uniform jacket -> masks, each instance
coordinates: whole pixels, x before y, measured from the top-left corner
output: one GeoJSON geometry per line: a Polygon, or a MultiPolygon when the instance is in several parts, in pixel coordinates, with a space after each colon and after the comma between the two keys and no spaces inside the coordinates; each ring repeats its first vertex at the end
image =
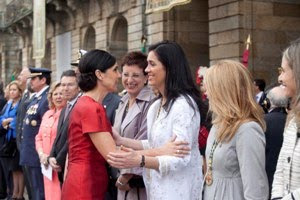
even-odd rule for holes
{"type": "Polygon", "coordinates": [[[27,107],[26,112],[24,119],[22,129],[23,127],[22,135],[21,140],[22,138],[22,142],[20,148],[20,165],[24,165],[34,167],[39,167],[40,165],[39,157],[35,147],[35,137],[38,133],[42,119],[43,116],[45,112],[49,109],[48,106],[47,93],[48,95],[49,88],[47,88],[40,96],[36,97],[34,97],[27,107]]]}

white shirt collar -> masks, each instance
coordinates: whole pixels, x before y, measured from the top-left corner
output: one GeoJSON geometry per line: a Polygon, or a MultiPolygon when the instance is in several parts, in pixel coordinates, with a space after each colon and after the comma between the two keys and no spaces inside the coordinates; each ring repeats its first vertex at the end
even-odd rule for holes
{"type": "Polygon", "coordinates": [[[47,85],[43,88],[38,92],[37,91],[35,97],[37,97],[41,96],[41,95],[45,90],[49,88],[49,86],[47,85]]]}

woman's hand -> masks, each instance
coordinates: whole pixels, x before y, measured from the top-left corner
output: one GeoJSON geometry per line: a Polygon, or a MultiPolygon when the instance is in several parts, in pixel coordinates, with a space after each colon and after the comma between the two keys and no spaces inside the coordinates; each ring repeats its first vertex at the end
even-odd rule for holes
{"type": "Polygon", "coordinates": [[[48,155],[44,153],[41,153],[39,154],[40,162],[41,163],[46,167],[48,167],[48,163],[49,164],[47,160],[48,156],[48,155]]]}
{"type": "Polygon", "coordinates": [[[9,124],[13,119],[14,118],[6,118],[8,119],[4,119],[2,122],[2,124],[3,128],[7,129],[9,124]]]}
{"type": "Polygon", "coordinates": [[[166,144],[159,148],[159,151],[161,155],[165,155],[174,156],[182,158],[190,153],[189,143],[185,141],[175,141],[177,136],[175,135],[174,134],[170,141],[166,143],[166,144]]]}
{"type": "Polygon", "coordinates": [[[128,183],[128,181],[134,176],[131,174],[122,174],[124,175],[120,175],[117,180],[115,186],[120,190],[122,190],[127,191],[131,189],[128,183]]]}
{"type": "Polygon", "coordinates": [[[138,167],[140,164],[142,156],[133,150],[129,148],[120,147],[122,148],[120,149],[126,152],[110,152],[107,157],[108,158],[107,161],[110,165],[116,168],[122,169],[125,168],[129,168],[138,167]]]}
{"type": "Polygon", "coordinates": [[[117,146],[120,146],[121,145],[121,141],[122,137],[120,135],[117,131],[118,130],[116,130],[112,127],[113,138],[117,146]]]}

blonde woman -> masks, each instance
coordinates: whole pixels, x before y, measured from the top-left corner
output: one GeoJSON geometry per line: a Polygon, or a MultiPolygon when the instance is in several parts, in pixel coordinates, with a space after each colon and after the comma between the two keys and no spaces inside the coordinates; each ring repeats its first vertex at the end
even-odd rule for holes
{"type": "Polygon", "coordinates": [[[268,184],[265,169],[265,138],[264,134],[265,124],[263,120],[263,111],[255,102],[254,97],[253,82],[248,71],[241,63],[224,59],[208,69],[204,79],[204,83],[210,103],[209,108],[213,115],[213,126],[208,137],[206,153],[207,163],[207,172],[205,176],[204,195],[204,200],[218,199],[227,200],[263,200],[268,199],[268,184]]]}
{"type": "MultiPolygon", "coordinates": [[[[48,95],[49,109],[43,116],[40,128],[38,133],[35,138],[36,149],[38,153],[40,161],[47,168],[49,164],[47,159],[49,155],[57,133],[57,126],[59,117],[62,109],[66,104],[66,102],[62,95],[62,88],[60,83],[53,83],[49,91],[48,95]]],[[[61,189],[60,184],[57,173],[58,172],[52,171],[52,180],[50,180],[44,176],[44,182],[45,200],[61,200],[61,189]]]]}
{"type": "Polygon", "coordinates": [[[274,175],[274,179],[272,187],[272,200],[280,199],[285,200],[300,200],[300,127],[300,59],[300,38],[295,41],[284,51],[281,65],[282,71],[279,77],[279,81],[286,95],[292,99],[291,107],[284,132],[284,138],[282,146],[277,163],[276,171],[274,175]]]}

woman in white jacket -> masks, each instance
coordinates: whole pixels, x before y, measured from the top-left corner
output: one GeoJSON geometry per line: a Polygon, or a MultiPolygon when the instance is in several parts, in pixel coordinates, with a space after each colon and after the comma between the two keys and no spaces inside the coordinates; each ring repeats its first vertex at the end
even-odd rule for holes
{"type": "Polygon", "coordinates": [[[300,38],[295,41],[284,51],[281,65],[282,71],[279,77],[279,81],[286,93],[292,100],[291,104],[292,108],[289,114],[287,122],[284,133],[284,139],[283,143],[278,160],[276,170],[272,187],[272,200],[282,199],[283,200],[300,200],[300,38]]]}

